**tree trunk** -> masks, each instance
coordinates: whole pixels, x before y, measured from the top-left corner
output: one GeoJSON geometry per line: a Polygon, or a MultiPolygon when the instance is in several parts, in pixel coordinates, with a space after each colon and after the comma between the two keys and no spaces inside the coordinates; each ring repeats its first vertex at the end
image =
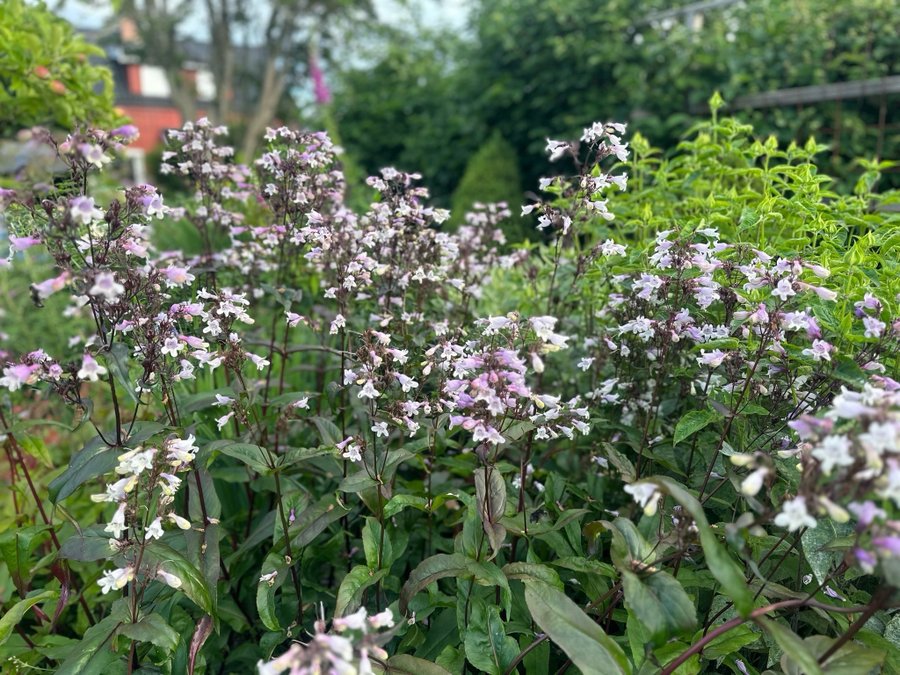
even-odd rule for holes
{"type": "Polygon", "coordinates": [[[172,100],[182,117],[182,124],[188,121],[194,121],[197,116],[195,91],[185,81],[179,69],[174,71],[169,68],[165,69],[170,88],[172,100]]]}
{"type": "Polygon", "coordinates": [[[274,57],[270,57],[266,63],[259,99],[247,126],[242,145],[242,160],[247,163],[251,162],[260,141],[260,137],[267,126],[273,118],[286,86],[286,79],[283,74],[278,71],[274,57]]]}
{"type": "Polygon", "coordinates": [[[212,115],[217,124],[228,124],[231,107],[231,99],[233,95],[235,53],[232,41],[232,22],[234,18],[234,5],[228,0],[206,0],[207,10],[210,22],[210,28],[212,63],[210,64],[216,90],[216,105],[212,115]]]}

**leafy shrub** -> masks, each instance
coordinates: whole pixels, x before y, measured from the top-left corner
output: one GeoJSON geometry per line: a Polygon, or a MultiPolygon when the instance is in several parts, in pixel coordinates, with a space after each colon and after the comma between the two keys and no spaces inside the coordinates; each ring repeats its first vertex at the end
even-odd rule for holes
{"type": "Polygon", "coordinates": [[[68,23],[54,15],[44,4],[30,5],[21,0],[9,0],[0,5],[0,40],[4,46],[0,61],[0,138],[8,137],[23,128],[39,125],[68,129],[83,123],[111,127],[123,118],[114,108],[112,78],[108,69],[90,64],[90,56],[102,56],[103,52],[76,34],[68,23]]]}
{"type": "Polygon", "coordinates": [[[52,354],[34,344],[9,355],[0,381],[10,394],[1,411],[13,494],[0,542],[5,613],[0,622],[0,652],[12,673],[52,667],[57,672],[297,672],[548,673],[574,666],[585,673],[764,672],[894,672],[900,656],[896,642],[900,425],[898,367],[897,217],[873,209],[874,165],[855,196],[834,196],[812,162],[817,147],[779,149],[776,142],[756,143],[745,125],[715,117],[696,129],[675,160],[662,160],[638,137],[630,150],[621,124],[593,124],[577,142],[548,140],[550,159],[573,169],[541,184],[545,198],[525,206],[550,243],[507,251],[497,244],[503,209],[488,206],[450,234],[439,229],[450,213],[430,206],[416,176],[387,168],[367,182],[380,196],[362,216],[345,207],[335,150],[326,134],[270,129],[267,149],[252,167],[237,166],[217,139],[225,132],[203,120],[172,133],[166,167],[193,185],[193,199],[174,209],[150,186],[129,187],[104,207],[92,198],[90,178],[129,136],[94,130],[60,142],[39,133],[69,167],[69,191],[43,186],[0,193],[15,251],[46,250],[57,270],[33,289],[37,301],[68,293],[70,317],[81,315],[97,330],[52,354]],[[158,250],[150,237],[158,222],[181,219],[200,235],[197,253],[158,250]],[[47,423],[63,426],[55,442],[40,434],[47,423]]]}
{"type": "Polygon", "coordinates": [[[511,213],[502,226],[505,234],[514,241],[521,239],[524,233],[522,222],[518,215],[523,198],[523,194],[516,159],[515,150],[496,132],[470,159],[463,176],[453,195],[452,212],[459,215],[451,218],[451,222],[461,222],[462,215],[471,212],[476,204],[503,203],[510,207],[511,213]]]}

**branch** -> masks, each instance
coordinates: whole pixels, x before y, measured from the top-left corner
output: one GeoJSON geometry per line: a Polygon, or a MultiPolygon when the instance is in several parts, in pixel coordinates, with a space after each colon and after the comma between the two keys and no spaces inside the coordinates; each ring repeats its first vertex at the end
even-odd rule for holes
{"type": "MultiPolygon", "coordinates": [[[[792,599],[778,602],[757,609],[750,613],[748,617],[737,617],[726,622],[704,636],[670,663],[661,671],[660,675],[670,675],[692,656],[702,651],[705,646],[718,637],[749,620],[758,618],[776,610],[793,607],[813,607],[841,613],[869,612],[874,613],[877,609],[877,605],[849,607],[837,607],[809,599],[792,599]]],[[[848,639],[845,635],[824,655],[823,659],[828,657],[848,639]]]]}

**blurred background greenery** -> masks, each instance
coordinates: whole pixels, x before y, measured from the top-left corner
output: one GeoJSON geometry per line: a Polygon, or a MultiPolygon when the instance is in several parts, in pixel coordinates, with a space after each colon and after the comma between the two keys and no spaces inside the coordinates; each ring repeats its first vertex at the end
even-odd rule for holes
{"type": "MultiPolygon", "coordinates": [[[[548,169],[543,152],[546,138],[575,138],[592,119],[623,120],[669,153],[692,125],[709,114],[705,103],[717,89],[729,103],[762,92],[896,76],[900,58],[900,3],[878,0],[755,0],[699,3],[611,0],[476,0],[472,5],[469,30],[462,35],[439,32],[411,37],[400,31],[387,38],[383,56],[374,63],[340,70],[333,110],[347,148],[369,172],[387,164],[421,171],[438,199],[450,204],[467,171],[483,173],[488,149],[499,173],[510,177],[510,193],[533,188],[548,169]],[[515,174],[502,169],[512,152],[522,183],[514,185],[515,174]],[[663,10],[687,6],[708,8],[680,13],[663,10]]],[[[898,150],[897,93],[736,111],[764,137],[774,133],[782,142],[804,142],[811,136],[829,146],[829,171],[852,185],[855,157],[895,158],[898,150]]]]}
{"type": "MultiPolygon", "coordinates": [[[[890,0],[522,0],[175,0],[165,3],[142,0],[61,1],[49,6],[6,0],[0,6],[0,36],[9,47],[0,54],[0,137],[13,137],[19,126],[43,123],[65,128],[79,122],[109,122],[120,111],[140,125],[163,124],[162,100],[182,119],[203,113],[230,126],[239,154],[252,155],[266,125],[278,123],[328,129],[346,147],[350,181],[361,186],[363,177],[386,165],[422,173],[438,204],[463,210],[478,201],[519,201],[549,169],[543,151],[547,137],[570,138],[594,120],[623,120],[668,154],[707,112],[706,101],[718,90],[740,119],[753,124],[758,135],[805,143],[810,137],[827,146],[826,171],[838,178],[838,189],[847,193],[862,170],[855,159],[894,159],[900,137],[896,115],[900,78],[900,3],[890,0]],[[165,81],[165,91],[140,92],[133,65],[148,66],[165,81]],[[154,102],[148,114],[138,107],[150,97],[154,102]],[[58,16],[70,20],[83,35],[77,35],[58,16]]],[[[155,136],[146,149],[147,177],[153,179],[161,149],[155,136]]],[[[896,187],[900,181],[893,167],[886,167],[882,187],[896,187]]],[[[360,188],[360,203],[369,196],[360,188]]]]}

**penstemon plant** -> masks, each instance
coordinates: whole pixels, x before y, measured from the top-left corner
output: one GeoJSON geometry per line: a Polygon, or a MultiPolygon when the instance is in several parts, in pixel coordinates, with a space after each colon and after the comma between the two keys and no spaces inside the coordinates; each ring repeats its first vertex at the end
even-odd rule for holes
{"type": "Polygon", "coordinates": [[[547,140],[547,153],[563,168],[521,212],[535,220],[538,243],[508,248],[500,227],[512,206],[478,205],[454,232],[444,228],[449,212],[430,206],[418,176],[387,168],[367,181],[375,200],[363,214],[346,206],[339,150],[325,134],[270,128],[262,156],[243,167],[218,140],[226,131],[201,119],[169,134],[164,169],[184,190],[166,198],[146,184],[109,191],[99,173],[136,134],[135,128],[78,131],[61,141],[34,129],[31,138],[52,148],[67,172],[52,185],[26,185],[0,193],[10,244],[9,267],[45,271],[29,290],[37,312],[61,311],[71,331],[59,351],[10,343],[4,355],[2,420],[12,494],[0,540],[0,587],[9,606],[0,623],[0,653],[9,672],[316,673],[548,673],[747,673],[894,672],[900,663],[900,623],[893,617],[900,580],[900,387],[896,217],[874,208],[891,197],[871,193],[880,168],[872,163],[854,196],[833,196],[813,165],[816,143],[781,150],[733,120],[712,118],[668,161],[617,123],[591,125],[576,142],[547,140]],[[165,236],[178,229],[197,245],[171,251],[165,236]]]}

